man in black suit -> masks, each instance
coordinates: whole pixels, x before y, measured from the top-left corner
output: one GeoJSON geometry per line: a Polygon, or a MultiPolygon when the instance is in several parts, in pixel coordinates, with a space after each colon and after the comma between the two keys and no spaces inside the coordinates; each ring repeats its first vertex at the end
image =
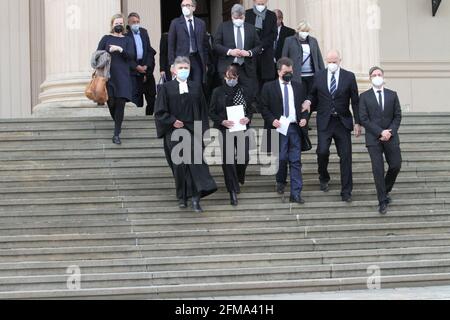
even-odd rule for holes
{"type": "Polygon", "coordinates": [[[287,135],[280,134],[280,141],[279,156],[280,164],[277,176],[277,184],[285,184],[287,177],[286,162],[290,165],[291,189],[290,202],[304,204],[301,194],[303,186],[301,167],[302,134],[308,134],[306,130],[301,130],[307,126],[308,112],[303,112],[302,105],[306,98],[304,89],[300,83],[292,82],[293,74],[293,61],[287,58],[283,58],[278,61],[277,66],[279,79],[267,83],[263,86],[259,106],[260,112],[265,122],[265,130],[276,130],[282,126],[281,119],[283,115],[290,123],[288,130],[287,135]]]}
{"type": "Polygon", "coordinates": [[[388,206],[391,202],[389,195],[393,188],[401,169],[402,161],[400,146],[400,141],[398,133],[402,118],[402,114],[400,102],[397,93],[388,89],[384,88],[384,71],[378,67],[373,67],[370,71],[370,79],[374,87],[361,95],[359,109],[361,124],[366,130],[366,143],[371,159],[379,204],[379,211],[382,215],[387,213],[388,206]],[[384,154],[389,167],[386,177],[385,173],[383,154],[384,154]]]}
{"type": "Polygon", "coordinates": [[[277,19],[277,35],[274,46],[275,50],[275,64],[282,56],[282,54],[286,38],[296,35],[296,31],[293,29],[285,26],[283,21],[284,17],[284,15],[282,11],[278,9],[277,9],[273,11],[276,15],[277,19]]]}
{"type": "Polygon", "coordinates": [[[340,160],[341,178],[341,193],[342,201],[347,202],[352,202],[353,179],[352,176],[352,143],[351,134],[353,130],[358,138],[361,134],[361,130],[358,107],[359,107],[359,96],[357,82],[354,73],[345,70],[340,67],[341,61],[340,53],[336,50],[331,50],[327,56],[328,69],[317,73],[314,82],[312,89],[307,101],[305,101],[304,108],[309,108],[313,107],[311,111],[317,111],[318,146],[317,150],[320,179],[320,190],[328,193],[330,177],[328,170],[329,159],[330,155],[330,148],[333,138],[335,143],[340,160]],[[350,109],[351,103],[353,111],[353,117],[350,109]]]}
{"type": "Polygon", "coordinates": [[[144,95],[147,103],[146,115],[153,115],[156,97],[156,85],[153,73],[155,68],[155,59],[156,51],[151,46],[151,42],[148,33],[148,31],[140,26],[140,16],[136,13],[131,13],[128,17],[128,31],[127,35],[134,40],[135,54],[135,60],[131,61],[131,73],[133,85],[133,103],[139,108],[143,108],[144,104],[144,95]]]}
{"type": "Polygon", "coordinates": [[[191,64],[190,80],[201,84],[205,82],[206,78],[206,67],[208,63],[208,39],[206,31],[206,25],[204,21],[194,16],[197,4],[197,0],[183,0],[181,4],[183,15],[180,17],[173,20],[170,27],[168,37],[168,47],[169,65],[173,64],[177,56],[186,56],[190,58],[191,64]]]}
{"type": "Polygon", "coordinates": [[[267,0],[253,0],[254,4],[253,8],[246,11],[246,22],[255,26],[259,37],[262,43],[262,53],[257,58],[257,68],[259,84],[259,90],[265,82],[274,80],[275,69],[273,63],[275,55],[274,44],[277,38],[277,17],[273,11],[268,10],[267,5],[267,0]]]}
{"type": "Polygon", "coordinates": [[[218,29],[214,41],[214,48],[218,56],[218,71],[221,78],[224,77],[227,67],[234,63],[239,64],[241,68],[239,72],[240,76],[239,80],[243,87],[246,88],[252,98],[256,97],[258,89],[257,85],[258,81],[257,76],[256,56],[262,51],[261,42],[257,34],[255,27],[245,22],[245,10],[242,5],[237,4],[232,7],[232,21],[228,21],[221,24],[218,29]]]}

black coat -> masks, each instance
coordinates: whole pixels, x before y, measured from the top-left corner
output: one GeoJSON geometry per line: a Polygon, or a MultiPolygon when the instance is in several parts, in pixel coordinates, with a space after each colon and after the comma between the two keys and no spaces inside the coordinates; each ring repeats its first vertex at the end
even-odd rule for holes
{"type": "Polygon", "coordinates": [[[178,120],[184,122],[186,129],[192,132],[194,131],[194,121],[202,121],[203,125],[202,128],[205,133],[209,128],[208,108],[201,85],[194,82],[188,81],[189,94],[180,95],[179,90],[179,83],[176,79],[165,83],[161,88],[158,94],[155,109],[155,119],[158,138],[163,138],[166,134],[170,134],[174,129],[173,124],[178,120]],[[188,104],[191,108],[186,108],[188,104]]]}
{"type": "Polygon", "coordinates": [[[171,71],[170,73],[171,64],[169,63],[168,50],[168,33],[163,33],[160,40],[160,51],[159,58],[160,72],[165,72],[168,79],[166,80],[171,80],[171,71]]]}
{"type": "MultiPolygon", "coordinates": [[[[143,62],[142,66],[147,66],[147,75],[151,75],[153,77],[155,66],[155,56],[157,52],[152,48],[150,38],[147,30],[143,28],[140,28],[140,34],[143,44],[143,56],[142,60],[143,62]]],[[[132,75],[137,75],[138,73],[136,69],[139,64],[137,60],[137,51],[133,33],[128,25],[128,32],[126,35],[131,38],[134,45],[135,58],[130,62],[132,75]]]]}
{"type": "MultiPolygon", "coordinates": [[[[226,87],[226,85],[222,85],[214,90],[212,95],[209,112],[209,115],[214,124],[214,128],[223,130],[228,129],[222,126],[222,122],[228,119],[227,112],[226,108],[234,105],[232,101],[234,97],[229,96],[228,92],[230,92],[229,88],[226,87]]],[[[244,98],[246,102],[246,117],[251,121],[256,110],[254,108],[252,104],[252,99],[246,92],[244,88],[238,87],[242,90],[244,98]]]]}
{"type": "Polygon", "coordinates": [[[324,70],[316,74],[313,86],[310,94],[308,98],[312,103],[312,112],[317,111],[317,123],[318,131],[326,131],[328,128],[332,112],[332,107],[333,105],[339,116],[339,118],[342,123],[348,130],[353,131],[355,121],[356,124],[360,124],[359,115],[359,95],[357,81],[354,73],[345,70],[341,68],[339,81],[337,91],[334,98],[331,95],[328,86],[328,70],[324,70]],[[350,109],[350,102],[353,110],[353,117],[350,109]]]}
{"type": "Polygon", "coordinates": [[[400,141],[398,133],[402,118],[402,114],[400,102],[397,93],[388,89],[384,89],[384,113],[380,109],[377,98],[372,88],[362,94],[360,98],[359,111],[361,123],[366,130],[366,146],[375,146],[381,143],[379,140],[383,131],[391,129],[393,135],[390,142],[399,145],[400,141]]]}
{"type": "Polygon", "coordinates": [[[108,82],[107,87],[109,96],[116,98],[123,98],[127,101],[132,101],[132,88],[131,73],[130,71],[132,62],[135,58],[134,42],[128,37],[118,37],[111,35],[105,35],[101,40],[98,46],[97,50],[104,50],[109,52],[110,46],[113,45],[119,46],[123,48],[123,53],[115,52],[111,54],[111,70],[110,68],[111,77],[108,82]]]}
{"type": "MultiPolygon", "coordinates": [[[[236,43],[234,33],[234,25],[230,20],[220,25],[214,38],[214,48],[218,56],[218,71],[220,75],[224,74],[228,66],[232,64],[236,57],[228,56],[227,54],[230,49],[236,49],[236,43]]],[[[251,51],[253,56],[245,58],[245,64],[244,64],[247,74],[257,79],[257,67],[255,58],[262,51],[261,42],[253,25],[246,23],[245,22],[244,27],[245,36],[244,41],[244,50],[251,51]]]]}
{"type": "Polygon", "coordinates": [[[280,30],[280,33],[278,41],[275,50],[275,60],[278,61],[282,56],[283,58],[283,50],[285,42],[287,38],[295,35],[296,34],[295,30],[290,28],[283,25],[280,30]]]}
{"type": "MultiPolygon", "coordinates": [[[[267,10],[265,19],[263,22],[263,29],[259,34],[262,44],[263,50],[261,56],[261,70],[260,70],[262,79],[273,79],[275,73],[274,58],[275,56],[274,43],[277,37],[277,19],[276,15],[273,11],[267,10]]],[[[246,10],[246,22],[255,26],[256,20],[256,15],[253,11],[253,9],[246,10]]]]}
{"type": "MultiPolygon", "coordinates": [[[[188,27],[184,16],[174,19],[171,24],[168,35],[168,49],[169,65],[172,65],[178,56],[184,56],[189,57],[190,53],[190,40],[188,27]]],[[[201,19],[194,17],[194,28],[198,50],[198,52],[202,61],[203,70],[203,74],[206,74],[206,66],[208,63],[208,42],[209,40],[207,35],[205,22],[201,19]]]]}

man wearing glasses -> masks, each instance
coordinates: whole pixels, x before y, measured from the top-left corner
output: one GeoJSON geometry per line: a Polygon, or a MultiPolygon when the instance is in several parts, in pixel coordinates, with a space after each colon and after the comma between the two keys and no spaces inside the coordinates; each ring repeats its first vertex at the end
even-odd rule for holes
{"type": "Polygon", "coordinates": [[[208,61],[208,39],[206,31],[206,25],[204,21],[193,16],[197,5],[197,0],[183,0],[181,4],[182,16],[173,20],[170,27],[168,37],[168,45],[169,65],[173,64],[176,57],[181,56],[189,57],[191,64],[190,80],[202,84],[206,81],[206,68],[208,61]]]}

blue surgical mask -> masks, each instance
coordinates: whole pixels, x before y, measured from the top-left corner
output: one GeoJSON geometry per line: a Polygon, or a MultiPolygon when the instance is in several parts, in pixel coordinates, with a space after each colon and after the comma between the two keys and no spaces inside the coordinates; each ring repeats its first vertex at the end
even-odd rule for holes
{"type": "Polygon", "coordinates": [[[138,33],[140,30],[140,26],[139,24],[135,24],[131,26],[131,30],[135,33],[138,33]]]}
{"type": "Polygon", "coordinates": [[[184,81],[188,80],[188,79],[190,75],[190,70],[188,69],[181,69],[179,70],[178,70],[177,74],[177,78],[182,81],[184,81]]]}

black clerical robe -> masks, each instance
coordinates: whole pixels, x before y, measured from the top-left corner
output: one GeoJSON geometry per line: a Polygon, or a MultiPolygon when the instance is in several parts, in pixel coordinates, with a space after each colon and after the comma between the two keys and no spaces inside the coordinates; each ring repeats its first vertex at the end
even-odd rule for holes
{"type": "Polygon", "coordinates": [[[176,186],[178,199],[187,199],[194,196],[202,198],[207,196],[217,191],[217,186],[210,173],[208,165],[203,160],[203,154],[204,148],[203,139],[203,135],[209,128],[208,109],[202,89],[199,84],[188,81],[188,89],[189,93],[180,94],[180,84],[177,80],[168,82],[162,86],[157,99],[155,110],[155,118],[158,138],[163,139],[168,163],[172,165],[176,186]],[[172,141],[174,134],[180,134],[179,130],[184,130],[184,133],[189,133],[191,141],[190,146],[190,150],[185,150],[191,154],[190,161],[182,161],[178,165],[171,155],[176,147],[176,154],[185,155],[185,152],[178,153],[180,143],[187,144],[179,139],[172,141]],[[185,124],[183,129],[176,129],[173,125],[177,119],[185,124]],[[195,124],[202,129],[198,132],[194,132],[195,124]],[[201,150],[200,161],[199,156],[198,150],[201,150]]]}

